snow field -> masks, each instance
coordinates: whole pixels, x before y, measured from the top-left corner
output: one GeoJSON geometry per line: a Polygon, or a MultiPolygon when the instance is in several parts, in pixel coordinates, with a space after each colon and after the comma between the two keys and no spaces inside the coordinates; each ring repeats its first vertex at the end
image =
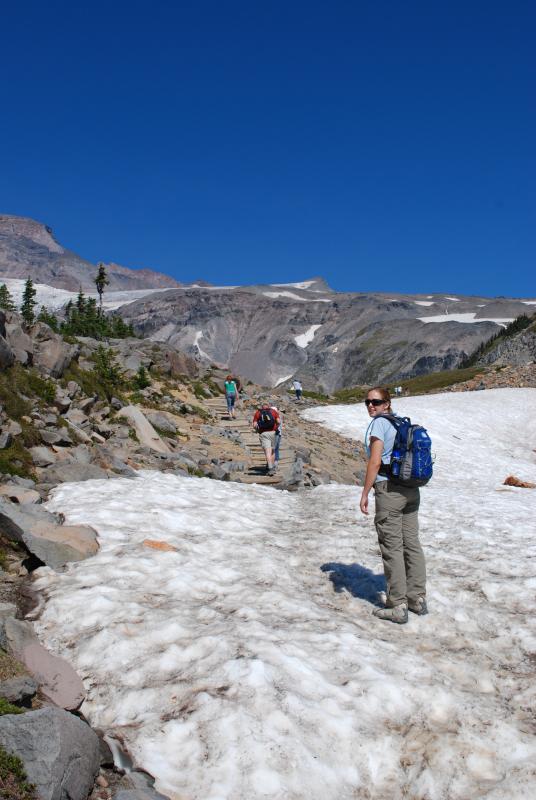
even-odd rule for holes
{"type": "MultiPolygon", "coordinates": [[[[436,476],[422,492],[421,528],[429,574],[430,615],[397,627],[371,617],[377,591],[384,585],[373,521],[358,514],[359,488],[333,485],[294,495],[260,486],[245,486],[146,472],[135,478],[58,486],[48,507],[66,514],[67,521],[93,524],[99,532],[101,551],[92,559],[70,565],[62,575],[44,567],[36,572],[36,586],[47,599],[37,625],[41,640],[76,666],[89,693],[82,710],[93,723],[124,744],[139,764],[156,776],[156,788],[178,800],[255,800],[259,798],[329,800],[418,798],[424,800],[515,800],[532,796],[536,787],[536,746],[533,723],[536,700],[535,544],[536,492],[500,486],[507,473],[535,480],[536,390],[503,390],[398,399],[396,409],[428,427],[436,450],[436,476]],[[143,545],[146,539],[164,541],[177,549],[166,553],[143,545]]],[[[313,409],[305,415],[356,439],[362,437],[368,418],[363,405],[313,409]]]]}

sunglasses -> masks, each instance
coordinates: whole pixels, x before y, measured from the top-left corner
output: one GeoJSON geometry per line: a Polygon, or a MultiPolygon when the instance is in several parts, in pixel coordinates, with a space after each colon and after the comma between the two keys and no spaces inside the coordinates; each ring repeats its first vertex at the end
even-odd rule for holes
{"type": "Polygon", "coordinates": [[[367,408],[371,405],[375,407],[378,407],[385,403],[386,401],[379,399],[366,399],[364,402],[367,407],[367,408]]]}

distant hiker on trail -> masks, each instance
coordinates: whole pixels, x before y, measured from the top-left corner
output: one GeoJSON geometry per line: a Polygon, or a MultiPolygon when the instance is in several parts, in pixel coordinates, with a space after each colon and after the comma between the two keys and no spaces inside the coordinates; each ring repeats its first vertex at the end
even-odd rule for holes
{"type": "Polygon", "coordinates": [[[232,376],[228,375],[225,381],[224,386],[228,413],[231,418],[235,418],[235,413],[234,409],[236,400],[238,395],[238,391],[236,383],[232,376]]]}
{"type": "Polygon", "coordinates": [[[282,426],[283,422],[281,414],[276,406],[270,406],[271,410],[275,412],[278,416],[279,420],[279,424],[275,430],[274,451],[274,466],[277,467],[279,460],[279,453],[282,434],[282,426]]]}
{"type": "Polygon", "coordinates": [[[257,409],[253,418],[253,427],[259,434],[260,444],[264,451],[266,458],[268,475],[273,475],[275,471],[274,453],[275,441],[275,432],[280,422],[279,414],[269,403],[265,403],[257,409]]]}
{"type": "Polygon", "coordinates": [[[302,392],[302,385],[300,381],[295,379],[292,383],[293,388],[295,392],[297,402],[301,400],[302,392]]]}
{"type": "Polygon", "coordinates": [[[394,425],[382,415],[393,415],[389,391],[382,387],[374,387],[368,391],[365,402],[371,421],[365,435],[365,446],[369,457],[360,504],[362,514],[368,515],[368,497],[370,490],[374,487],[376,507],[374,520],[383,561],[387,592],[385,608],[378,608],[372,613],[378,618],[400,624],[408,622],[408,609],[418,615],[427,614],[425,560],[418,533],[418,512],[420,500],[419,488],[411,488],[397,484],[388,475],[397,431],[394,425]]]}

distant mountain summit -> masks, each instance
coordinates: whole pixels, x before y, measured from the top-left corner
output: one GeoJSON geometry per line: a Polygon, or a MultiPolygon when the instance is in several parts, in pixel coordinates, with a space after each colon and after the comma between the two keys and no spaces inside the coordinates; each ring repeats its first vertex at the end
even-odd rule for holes
{"type": "MultiPolygon", "coordinates": [[[[0,218],[0,278],[12,278],[25,279],[29,276],[36,282],[71,291],[77,291],[81,288],[86,292],[95,292],[94,278],[96,274],[96,266],[70,250],[66,249],[58,242],[49,226],[29,218],[3,214],[0,218]]],[[[112,263],[106,265],[110,291],[177,288],[182,285],[167,275],[148,269],[132,269],[112,263]]]]}

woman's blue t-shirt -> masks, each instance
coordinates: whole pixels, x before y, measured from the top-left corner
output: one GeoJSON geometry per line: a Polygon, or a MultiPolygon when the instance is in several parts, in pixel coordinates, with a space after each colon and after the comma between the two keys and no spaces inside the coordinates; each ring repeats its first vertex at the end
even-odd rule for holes
{"type": "MultiPolygon", "coordinates": [[[[386,464],[390,463],[392,451],[396,435],[396,429],[388,420],[382,417],[372,419],[365,433],[365,446],[368,458],[370,455],[370,439],[373,436],[382,441],[383,445],[382,458],[382,463],[386,464]]],[[[387,480],[387,476],[377,475],[375,482],[383,481],[387,480]]]]}

